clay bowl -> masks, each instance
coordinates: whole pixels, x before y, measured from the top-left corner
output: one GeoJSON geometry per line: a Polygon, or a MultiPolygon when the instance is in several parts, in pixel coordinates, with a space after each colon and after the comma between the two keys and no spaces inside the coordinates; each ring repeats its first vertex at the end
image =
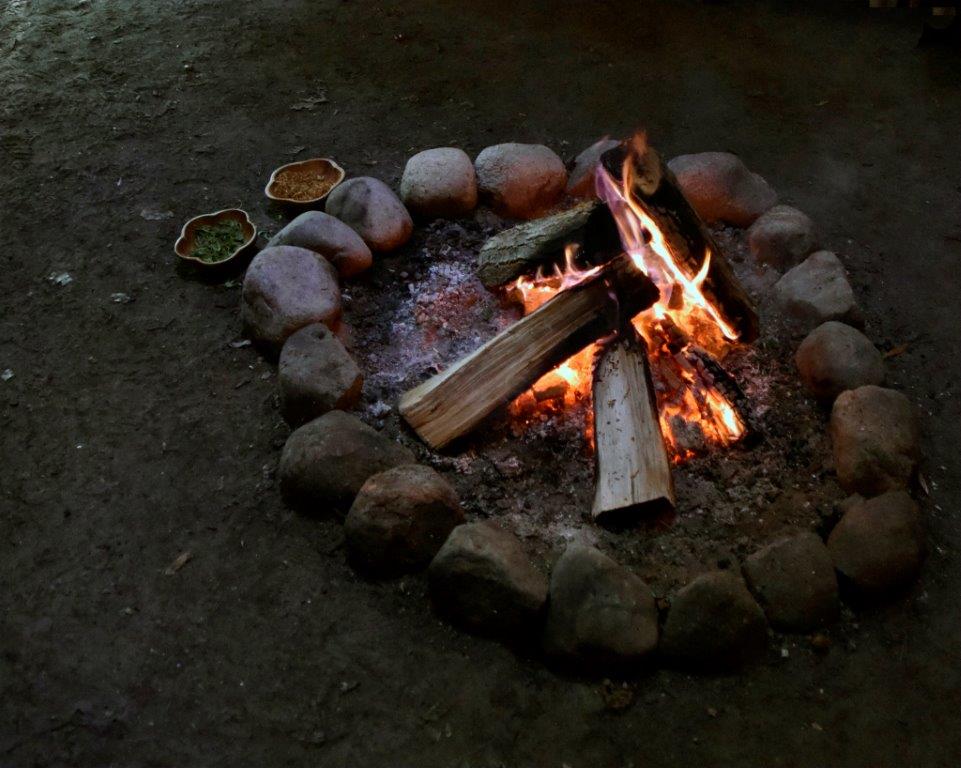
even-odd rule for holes
{"type": "Polygon", "coordinates": [[[236,263],[251,250],[256,241],[257,229],[245,211],[236,208],[220,210],[216,212],[195,217],[185,223],[174,249],[180,259],[204,270],[219,270],[229,264],[236,263]],[[195,245],[196,234],[199,227],[214,225],[228,220],[234,220],[240,225],[245,239],[231,254],[216,262],[204,261],[192,255],[195,245]]]}
{"type": "Polygon", "coordinates": [[[324,200],[331,190],[343,180],[346,174],[343,168],[329,158],[314,158],[283,165],[273,171],[265,189],[266,196],[274,203],[287,210],[300,212],[322,208],[324,200]],[[290,189],[299,186],[307,190],[307,194],[300,195],[290,189]]]}

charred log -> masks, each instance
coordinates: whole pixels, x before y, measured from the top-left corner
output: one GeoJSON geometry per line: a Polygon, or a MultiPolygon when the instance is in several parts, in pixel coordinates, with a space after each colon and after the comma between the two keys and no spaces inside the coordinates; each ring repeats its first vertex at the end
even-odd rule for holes
{"type": "Polygon", "coordinates": [[[750,342],[756,339],[759,331],[757,311],[735,275],[722,249],[684,196],[675,177],[654,148],[626,143],[603,154],[601,162],[606,171],[616,180],[622,181],[625,159],[630,158],[632,172],[630,176],[632,196],[659,227],[673,255],[692,277],[698,273],[708,252],[711,260],[701,292],[711,301],[727,324],[738,331],[740,342],[750,342]]]}

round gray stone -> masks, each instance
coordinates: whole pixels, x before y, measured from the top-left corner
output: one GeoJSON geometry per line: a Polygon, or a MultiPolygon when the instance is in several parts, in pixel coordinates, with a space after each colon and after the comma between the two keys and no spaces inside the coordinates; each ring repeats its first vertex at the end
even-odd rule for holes
{"type": "Polygon", "coordinates": [[[906,396],[894,390],[870,385],[840,393],[834,403],[831,414],[830,427],[838,482],[846,492],[870,496],[907,487],[915,473],[920,455],[920,430],[915,410],[906,396]]]}
{"type": "Polygon", "coordinates": [[[584,672],[616,671],[637,665],[656,649],[658,634],[657,608],[651,590],[640,578],[593,547],[572,543],[555,564],[550,580],[548,609],[543,642],[546,653],[556,660],[584,672]]]}
{"type": "Polygon", "coordinates": [[[782,271],[798,264],[817,247],[817,239],[813,222],[807,215],[795,208],[784,205],[777,205],[765,212],[749,228],[747,234],[750,250],[759,263],[770,265],[782,271]]]}
{"type": "Polygon", "coordinates": [[[268,247],[283,245],[295,246],[308,249],[320,254],[333,265],[342,278],[348,278],[358,274],[369,268],[372,262],[372,253],[361,237],[349,226],[335,217],[321,211],[309,211],[299,215],[274,235],[268,243],[268,247]]]}
{"type": "Polygon", "coordinates": [[[767,625],[764,613],[747,589],[741,578],[728,571],[717,571],[701,575],[679,591],[672,600],[662,634],[661,649],[665,656],[678,665],[702,671],[729,671],[757,658],[765,649],[767,642],[767,625]]]}
{"type": "Polygon", "coordinates": [[[476,174],[469,156],[460,148],[442,147],[425,150],[411,157],[405,166],[400,185],[400,196],[409,211],[414,215],[423,219],[464,217],[476,208],[478,196],[476,174]]]}
{"type": "Polygon", "coordinates": [[[370,476],[358,493],[345,520],[345,532],[349,558],[357,569],[372,576],[391,577],[418,570],[427,566],[455,527],[463,522],[463,515],[456,492],[434,469],[420,465],[405,465],[370,476]]]}
{"type": "Polygon", "coordinates": [[[924,550],[924,538],[919,509],[906,491],[893,491],[852,505],[830,534],[827,545],[837,570],[855,590],[874,596],[909,583],[918,573],[924,550]]]}
{"type": "Polygon", "coordinates": [[[724,152],[707,152],[677,156],[668,162],[668,166],[676,177],[684,194],[701,218],[707,222],[724,221],[739,227],[747,227],[777,202],[777,194],[760,175],[751,172],[738,156],[724,152]]]}
{"type": "Polygon", "coordinates": [[[862,317],[844,268],[837,256],[830,251],[817,251],[782,276],[774,287],[775,300],[788,325],[801,332],[808,332],[827,321],[836,320],[860,327],[862,323],[862,317]]]}
{"type": "Polygon", "coordinates": [[[454,529],[431,563],[428,571],[430,595],[438,613],[453,623],[470,631],[506,639],[519,639],[517,633],[527,634],[537,621],[546,602],[548,586],[546,577],[533,565],[521,542],[515,535],[487,521],[461,525],[454,529]]]}
{"type": "Polygon", "coordinates": [[[341,315],[341,296],[336,272],[329,262],[312,251],[292,246],[278,246],[262,250],[252,261],[245,274],[242,291],[241,315],[246,332],[255,340],[273,354],[277,354],[288,336],[306,325],[317,323],[333,326],[341,315]]]}
{"type": "Polygon", "coordinates": [[[529,219],[540,215],[556,203],[564,192],[567,178],[566,170],[562,161],[553,151],[544,145],[513,143],[506,143],[488,147],[481,151],[474,162],[480,196],[497,214],[512,218],[529,219]]]}
{"type": "Polygon", "coordinates": [[[620,141],[605,138],[594,143],[579,154],[575,159],[568,179],[566,191],[569,195],[580,197],[595,197],[595,171],[602,155],[607,151],[620,145],[620,141]]]}
{"type": "Polygon", "coordinates": [[[830,321],[819,326],[806,337],[795,354],[795,360],[801,378],[806,387],[815,397],[824,402],[831,402],[843,391],[871,384],[877,385],[882,383],[884,378],[884,367],[882,355],[865,335],[849,325],[835,321],[830,321]]]}
{"type": "Polygon", "coordinates": [[[356,363],[335,335],[323,324],[314,324],[300,329],[288,338],[281,352],[278,371],[282,415],[290,425],[298,426],[335,409],[349,409],[357,403],[362,391],[363,377],[356,363]]]}
{"type": "Polygon", "coordinates": [[[296,429],[287,440],[282,453],[279,470],[280,487],[285,500],[300,511],[318,515],[333,511],[341,516],[347,511],[362,486],[371,475],[402,465],[414,463],[415,459],[409,450],[366,425],[355,416],[341,411],[330,412],[296,429]]]}
{"type": "Polygon", "coordinates": [[[385,252],[393,250],[407,242],[413,231],[413,223],[409,213],[400,200],[384,182],[371,177],[358,177],[346,180],[332,190],[327,199],[325,207],[327,213],[341,220],[355,230],[372,251],[385,252]]]}
{"type": "Polygon", "coordinates": [[[831,556],[821,539],[813,532],[805,532],[770,544],[747,558],[742,569],[748,586],[762,607],[769,622],[775,628],[791,632],[807,632],[836,620],[839,608],[837,581],[831,556]]]}

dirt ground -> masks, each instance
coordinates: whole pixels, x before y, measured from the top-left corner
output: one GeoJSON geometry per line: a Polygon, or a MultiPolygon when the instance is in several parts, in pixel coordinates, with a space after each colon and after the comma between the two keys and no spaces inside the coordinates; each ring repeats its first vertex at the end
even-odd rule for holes
{"type": "MultiPolygon", "coordinates": [[[[958,457],[961,217],[961,64],[950,51],[917,48],[920,20],[902,11],[869,11],[860,4],[403,2],[53,2],[10,0],[0,10],[0,370],[13,373],[0,383],[0,766],[183,765],[464,766],[955,766],[961,761],[959,658],[961,630],[961,461],[958,457]],[[735,151],[815,221],[848,266],[873,338],[886,348],[907,347],[889,362],[889,383],[908,393],[923,416],[929,555],[919,584],[889,606],[847,615],[827,655],[813,654],[797,638],[739,675],[708,679],[663,670],[631,682],[632,707],[616,709],[604,684],[561,677],[497,644],[459,634],[432,616],[420,577],[374,585],[358,579],[345,563],[339,525],[294,515],[282,505],[273,474],[288,430],[277,415],[275,369],[238,341],[238,285],[192,280],[177,271],[171,247],[181,222],[196,213],[239,204],[268,232],[279,226],[261,197],[269,169],[298,157],[330,154],[352,172],[397,181],[407,155],[425,147],[453,144],[473,153],[500,140],[539,141],[568,157],[604,133],[621,135],[643,125],[665,154],[718,149],[735,151]],[[193,558],[173,576],[164,571],[181,552],[193,558]]],[[[377,264],[363,285],[404,287],[395,260],[377,264]]]]}

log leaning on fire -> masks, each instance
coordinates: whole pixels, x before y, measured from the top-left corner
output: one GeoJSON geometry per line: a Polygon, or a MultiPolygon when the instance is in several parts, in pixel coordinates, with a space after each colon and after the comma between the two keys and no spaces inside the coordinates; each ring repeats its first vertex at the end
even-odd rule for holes
{"type": "Polygon", "coordinates": [[[626,525],[644,519],[673,513],[675,501],[670,464],[661,429],[645,343],[629,325],[602,348],[595,362],[593,384],[593,395],[596,471],[595,495],[592,512],[594,519],[605,524],[626,525]]]}
{"type": "Polygon", "coordinates": [[[616,329],[624,317],[632,317],[652,305],[658,298],[657,286],[622,253],[584,280],[563,291],[464,358],[402,396],[399,405],[400,414],[428,445],[438,449],[469,432],[494,410],[527,389],[543,375],[592,342],[616,329]]]}
{"type": "Polygon", "coordinates": [[[562,261],[566,245],[574,244],[583,248],[595,262],[604,256],[612,256],[620,252],[617,230],[608,210],[598,199],[582,202],[567,210],[542,218],[529,221],[494,235],[483,246],[478,257],[477,275],[486,287],[500,286],[520,276],[562,261]]]}
{"type": "Polygon", "coordinates": [[[634,170],[631,191],[633,196],[660,228],[672,253],[691,276],[699,273],[706,251],[710,250],[711,260],[706,278],[701,289],[727,323],[739,332],[739,341],[747,343],[756,340],[759,330],[757,311],[735,275],[720,246],[683,194],[675,176],[653,147],[642,147],[639,151],[635,150],[630,141],[606,152],[600,162],[615,180],[621,181],[625,159],[630,151],[634,170]]]}

